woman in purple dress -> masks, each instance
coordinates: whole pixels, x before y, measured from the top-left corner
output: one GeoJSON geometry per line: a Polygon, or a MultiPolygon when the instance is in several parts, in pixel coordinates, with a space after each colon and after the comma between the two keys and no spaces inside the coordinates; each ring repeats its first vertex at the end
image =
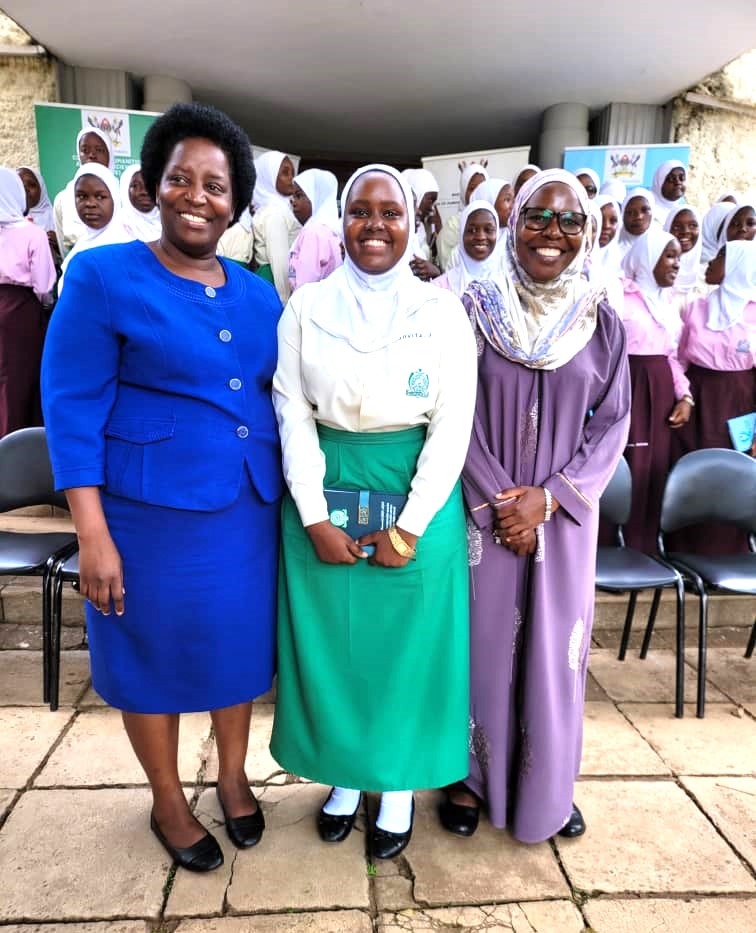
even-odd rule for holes
{"type": "Polygon", "coordinates": [[[630,406],[630,388],[623,326],[600,288],[591,288],[582,273],[586,250],[589,209],[585,188],[563,169],[541,172],[523,186],[514,203],[506,249],[507,278],[472,284],[463,299],[476,334],[479,357],[478,393],[473,433],[462,480],[468,509],[469,562],[471,566],[471,677],[470,772],[464,784],[451,786],[439,812],[445,828],[469,836],[476,828],[480,803],[486,803],[493,826],[510,829],[520,841],[536,843],[556,834],[579,836],[586,827],[573,801],[574,783],[580,768],[585,677],[594,607],[595,556],[600,495],[611,477],[626,443],[630,406]]]}

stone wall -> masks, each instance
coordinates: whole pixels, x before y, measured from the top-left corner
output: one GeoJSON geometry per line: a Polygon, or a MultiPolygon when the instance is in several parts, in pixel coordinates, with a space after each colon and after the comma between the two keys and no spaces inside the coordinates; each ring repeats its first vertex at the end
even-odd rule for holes
{"type": "MultiPolygon", "coordinates": [[[[57,98],[55,61],[49,56],[13,56],[0,54],[0,164],[15,167],[22,164],[38,165],[38,158],[33,105],[35,101],[48,101],[55,102],[57,98]]],[[[29,36],[4,14],[0,11],[0,44],[21,47],[35,44],[29,36]]]]}
{"type": "Polygon", "coordinates": [[[713,97],[712,103],[723,102],[741,106],[747,112],[736,112],[687,101],[684,94],[673,101],[672,130],[672,141],[689,144],[692,148],[687,199],[705,210],[724,190],[734,190],[742,194],[756,189],[756,49],[740,57],[715,74],[709,76],[690,91],[713,97]]]}

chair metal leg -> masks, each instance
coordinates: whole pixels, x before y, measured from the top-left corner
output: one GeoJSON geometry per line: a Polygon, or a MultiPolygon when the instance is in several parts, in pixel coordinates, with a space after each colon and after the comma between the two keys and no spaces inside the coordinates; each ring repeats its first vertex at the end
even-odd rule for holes
{"type": "Polygon", "coordinates": [[[699,598],[699,633],[697,701],[696,714],[697,718],[704,718],[705,704],[706,664],[707,635],[708,598],[702,580],[696,580],[699,598]]]}
{"type": "Polygon", "coordinates": [[[638,595],[638,591],[631,591],[629,599],[627,611],[618,655],[618,660],[624,661],[631,631],[634,614],[638,595]]]}
{"type": "Polygon", "coordinates": [[[744,657],[751,658],[753,654],[754,648],[756,648],[756,619],[755,617],[744,657]]]}
{"type": "Polygon", "coordinates": [[[50,697],[49,706],[51,711],[57,710],[59,701],[59,688],[62,614],[62,594],[63,580],[60,571],[61,561],[56,566],[53,578],[52,593],[51,653],[50,662],[50,697]]]}
{"type": "Polygon", "coordinates": [[[645,660],[648,652],[662,594],[662,588],[655,589],[653,598],[640,652],[640,658],[645,660]]]}
{"type": "Polygon", "coordinates": [[[46,562],[42,578],[42,646],[43,688],[43,703],[49,702],[50,696],[50,663],[51,641],[51,592],[53,569],[55,561],[55,556],[51,555],[46,562]]]}
{"type": "Polygon", "coordinates": [[[684,715],[684,658],[685,636],[684,601],[684,583],[680,578],[676,584],[676,680],[675,695],[676,699],[675,716],[681,719],[684,715]]]}

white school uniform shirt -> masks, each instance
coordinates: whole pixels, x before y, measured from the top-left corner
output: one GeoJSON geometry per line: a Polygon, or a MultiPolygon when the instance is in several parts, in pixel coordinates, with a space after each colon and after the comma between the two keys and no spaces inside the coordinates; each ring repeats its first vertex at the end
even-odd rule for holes
{"type": "Polygon", "coordinates": [[[476,394],[477,366],[475,338],[460,300],[449,292],[415,281],[427,290],[427,299],[404,318],[387,342],[379,340],[376,348],[362,353],[345,338],[329,332],[328,309],[339,301],[343,266],[324,281],[304,285],[293,294],[282,314],[278,329],[279,359],[273,382],[273,398],[281,434],[284,474],[304,526],[329,519],[323,488],[326,461],[319,445],[316,422],[341,430],[356,432],[381,432],[405,429],[417,425],[428,425],[426,441],[419,457],[407,503],[396,521],[400,527],[420,537],[438,510],[443,506],[460,475],[469,443],[476,394]]]}

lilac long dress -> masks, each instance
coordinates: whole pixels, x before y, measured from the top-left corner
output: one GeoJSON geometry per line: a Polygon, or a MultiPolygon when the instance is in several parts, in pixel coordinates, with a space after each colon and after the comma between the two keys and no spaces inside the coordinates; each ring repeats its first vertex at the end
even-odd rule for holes
{"type": "Polygon", "coordinates": [[[479,355],[479,379],[474,428],[462,479],[468,510],[469,559],[471,574],[471,703],[469,788],[487,803],[492,825],[509,828],[518,840],[537,843],[555,834],[570,817],[575,781],[580,769],[585,680],[594,608],[595,562],[599,497],[610,479],[627,441],[630,406],[630,383],[622,322],[605,300],[599,304],[596,329],[587,345],[568,362],[553,372],[527,368],[497,355],[476,327],[479,355]],[[517,486],[546,484],[562,507],[544,527],[543,543],[533,557],[518,557],[492,539],[493,509],[488,505],[499,491],[517,486]]]}

